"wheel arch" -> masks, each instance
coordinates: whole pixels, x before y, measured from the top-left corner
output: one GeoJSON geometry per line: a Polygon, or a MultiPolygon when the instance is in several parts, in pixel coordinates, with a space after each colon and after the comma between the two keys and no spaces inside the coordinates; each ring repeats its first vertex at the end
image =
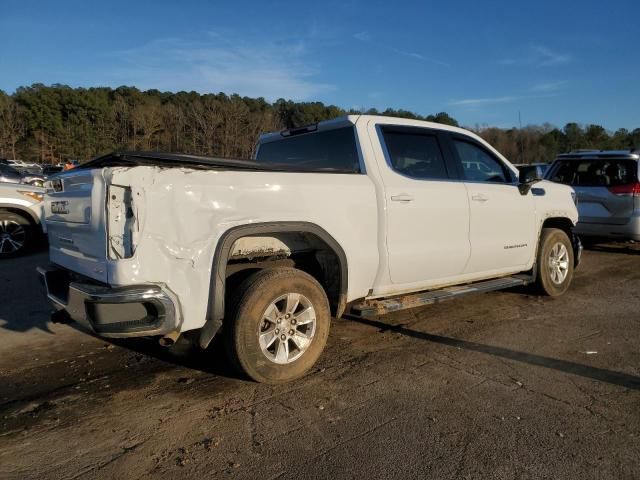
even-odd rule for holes
{"type": "Polygon", "coordinates": [[[573,222],[569,218],[565,217],[549,217],[544,220],[541,227],[540,234],[542,233],[542,229],[549,228],[556,228],[562,230],[567,234],[570,239],[572,239],[574,226],[573,222]]]}
{"type": "MultiPolygon", "coordinates": [[[[582,252],[583,248],[580,240],[574,232],[575,225],[569,217],[549,217],[543,221],[538,238],[540,240],[544,228],[555,228],[564,231],[567,235],[572,245],[574,256],[574,267],[577,267],[581,260],[582,252]]],[[[538,245],[536,252],[540,247],[540,241],[538,240],[538,245]]],[[[537,259],[537,252],[536,257],[537,259]]]]}
{"type": "Polygon", "coordinates": [[[11,204],[4,204],[0,203],[0,211],[5,211],[17,214],[27,218],[34,227],[38,227],[41,223],[35,213],[28,209],[19,205],[11,204]]]}
{"type": "MultiPolygon", "coordinates": [[[[332,292],[327,289],[326,283],[320,282],[327,293],[334,315],[339,318],[344,312],[346,305],[348,286],[348,264],[346,255],[343,248],[335,238],[319,225],[309,222],[284,221],[280,222],[269,222],[249,224],[233,227],[224,232],[217,243],[212,264],[207,313],[207,320],[200,334],[200,347],[206,348],[222,325],[225,315],[227,291],[227,268],[232,255],[232,250],[237,241],[246,237],[292,234],[301,234],[313,236],[323,243],[327,248],[337,258],[339,277],[336,290],[332,292]]],[[[257,266],[258,270],[265,266],[257,266]]]]}

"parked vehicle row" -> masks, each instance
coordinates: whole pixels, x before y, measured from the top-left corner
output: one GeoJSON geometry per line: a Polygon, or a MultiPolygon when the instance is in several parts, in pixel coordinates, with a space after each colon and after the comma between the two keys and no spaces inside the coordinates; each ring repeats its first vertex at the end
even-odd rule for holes
{"type": "Polygon", "coordinates": [[[11,166],[4,164],[0,164],[0,182],[9,183],[26,184],[34,186],[43,187],[46,177],[40,174],[23,173],[11,166]]]}
{"type": "Polygon", "coordinates": [[[204,349],[221,330],[230,359],[244,373],[255,380],[276,383],[300,377],[316,362],[326,342],[332,315],[338,318],[346,311],[366,316],[442,301],[462,295],[527,284],[548,295],[561,295],[569,288],[582,248],[573,230],[579,218],[572,187],[526,177],[485,141],[468,130],[415,120],[363,115],[346,117],[301,128],[261,135],[254,160],[237,160],[142,152],[114,153],[48,180],[44,205],[52,266],[40,270],[49,298],[58,311],[55,321],[77,321],[105,337],[159,336],[168,345],[184,334],[195,335],[204,349]]]}
{"type": "Polygon", "coordinates": [[[0,257],[19,254],[41,227],[48,231],[51,266],[39,268],[48,296],[57,311],[54,321],[77,321],[104,337],[158,336],[166,346],[182,335],[194,336],[203,349],[221,331],[231,362],[253,380],[276,383],[300,377],[316,362],[326,342],[331,318],[348,312],[367,317],[466,295],[527,284],[547,295],[558,296],[567,291],[583,250],[577,235],[640,239],[637,229],[640,198],[639,154],[631,152],[579,152],[559,156],[545,174],[543,164],[514,167],[485,141],[467,130],[421,121],[364,115],[352,116],[261,136],[255,159],[238,160],[145,152],[126,152],[107,155],[47,180],[44,203],[41,190],[22,190],[15,184],[12,206],[0,201],[0,257]]]}
{"type": "Polygon", "coordinates": [[[12,160],[0,159],[0,165],[11,167],[15,171],[22,175],[42,176],[46,177],[63,171],[64,165],[54,165],[31,163],[23,162],[19,160],[12,160]]]}

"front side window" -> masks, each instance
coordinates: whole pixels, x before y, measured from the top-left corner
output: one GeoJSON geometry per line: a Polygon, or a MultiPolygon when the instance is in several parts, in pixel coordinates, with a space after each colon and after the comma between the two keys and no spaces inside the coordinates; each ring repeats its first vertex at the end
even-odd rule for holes
{"type": "Polygon", "coordinates": [[[506,183],[510,182],[510,177],[502,163],[483,149],[472,143],[460,140],[454,139],[453,143],[462,164],[462,169],[465,180],[483,182],[502,183],[506,183]]]}
{"type": "Polygon", "coordinates": [[[261,144],[256,157],[256,162],[281,166],[288,166],[295,169],[360,173],[359,157],[357,149],[355,135],[353,126],[335,129],[310,133],[288,137],[261,144]]]}
{"type": "Polygon", "coordinates": [[[383,135],[392,168],[399,173],[412,178],[427,180],[436,180],[449,178],[442,152],[436,134],[416,132],[415,129],[405,131],[393,129],[395,130],[383,130],[383,135]]]}

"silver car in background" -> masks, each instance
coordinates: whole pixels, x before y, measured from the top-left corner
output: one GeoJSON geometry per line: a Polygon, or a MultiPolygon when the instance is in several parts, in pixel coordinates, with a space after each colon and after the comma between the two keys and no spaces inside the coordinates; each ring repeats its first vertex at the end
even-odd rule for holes
{"type": "Polygon", "coordinates": [[[578,202],[579,222],[575,231],[579,236],[640,241],[640,151],[582,151],[573,153],[559,155],[550,168],[546,175],[547,180],[572,186],[576,193],[578,202]]]}
{"type": "Polygon", "coordinates": [[[6,163],[0,163],[0,182],[9,183],[26,184],[38,187],[43,187],[46,179],[45,175],[34,173],[30,173],[26,171],[21,171],[14,167],[6,163]]]}

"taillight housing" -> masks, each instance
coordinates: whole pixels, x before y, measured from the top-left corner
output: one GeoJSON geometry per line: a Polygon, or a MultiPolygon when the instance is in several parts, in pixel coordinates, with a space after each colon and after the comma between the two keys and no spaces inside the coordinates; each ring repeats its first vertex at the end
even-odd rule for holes
{"type": "Polygon", "coordinates": [[[631,183],[631,184],[611,186],[607,189],[612,193],[618,196],[640,197],[640,182],[631,183]]]}

